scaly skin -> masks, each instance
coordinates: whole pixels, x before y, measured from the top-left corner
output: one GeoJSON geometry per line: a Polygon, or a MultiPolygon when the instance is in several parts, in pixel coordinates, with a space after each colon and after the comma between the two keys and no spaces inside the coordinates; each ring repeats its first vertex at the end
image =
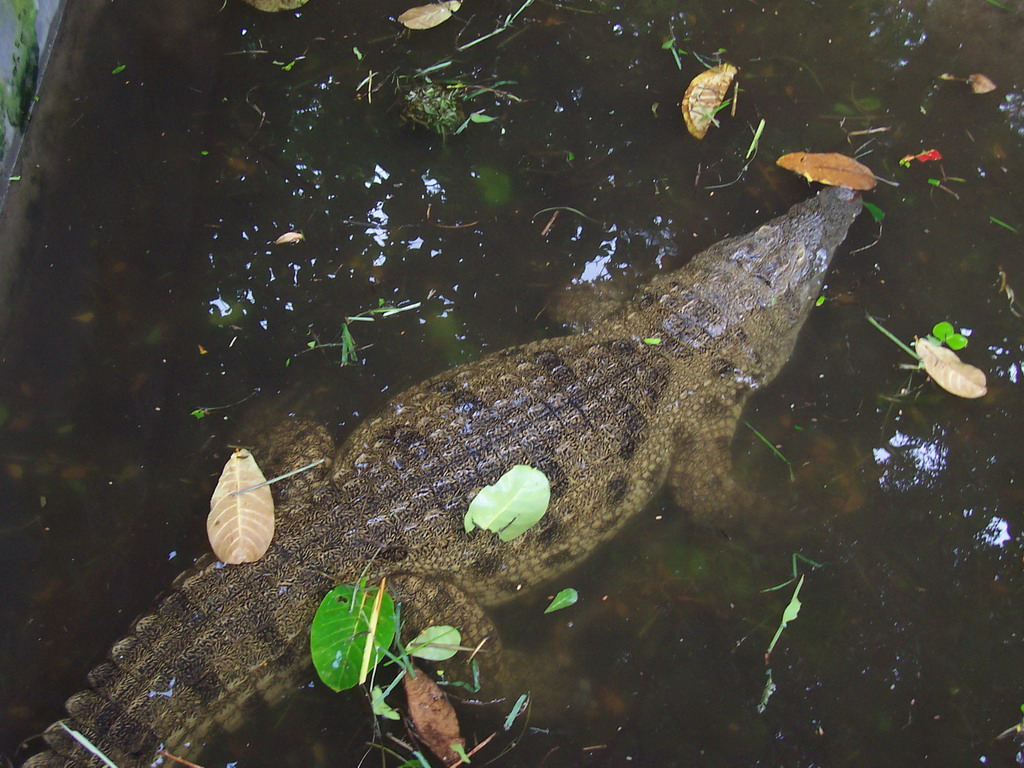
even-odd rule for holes
{"type": "MultiPolygon", "coordinates": [[[[278,496],[278,531],[268,554],[258,563],[225,567],[207,558],[178,578],[170,595],[111,650],[110,659],[88,675],[91,688],[69,699],[67,724],[83,733],[121,768],[148,766],[159,743],[177,753],[212,722],[237,716],[239,705],[305,652],[304,638],[321,597],[335,584],[355,581],[364,570],[371,583],[386,575],[413,616],[464,626],[470,645],[489,631],[484,610],[572,567],[640,510],[670,473],[681,500],[695,515],[716,516],[731,508],[727,450],[742,405],[752,392],[772,379],[787,359],[835,251],[860,209],[859,197],[845,190],[827,189],[754,232],[713,245],[680,270],[655,278],[630,302],[585,333],[515,347],[443,373],[400,394],[351,435],[335,456],[330,473],[301,475],[274,493],[278,496]],[[473,495],[517,463],[543,469],[552,483],[551,508],[535,528],[508,544],[485,532],[464,533],[463,516],[473,495]]],[[[330,438],[322,428],[286,424],[260,459],[269,471],[289,469],[330,451],[330,438]]],[[[101,762],[54,726],[46,734],[51,750],[30,758],[26,768],[102,766],[101,762]]]]}

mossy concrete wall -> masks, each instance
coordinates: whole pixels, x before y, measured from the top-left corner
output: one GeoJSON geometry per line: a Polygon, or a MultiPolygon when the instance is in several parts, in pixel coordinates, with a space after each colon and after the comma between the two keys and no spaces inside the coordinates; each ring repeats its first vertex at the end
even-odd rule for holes
{"type": "Polygon", "coordinates": [[[4,171],[0,185],[0,200],[6,185],[9,171],[27,123],[39,79],[60,15],[63,0],[0,0],[0,168],[4,171]]]}

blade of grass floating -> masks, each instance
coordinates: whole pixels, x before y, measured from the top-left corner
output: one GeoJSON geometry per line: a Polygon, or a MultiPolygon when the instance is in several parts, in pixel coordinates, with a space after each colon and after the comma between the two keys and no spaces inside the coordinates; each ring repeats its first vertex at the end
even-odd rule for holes
{"type": "Polygon", "coordinates": [[[894,343],[918,361],[922,358],[911,348],[900,340],[887,329],[883,326],[871,314],[866,314],[867,319],[875,328],[881,332],[894,343]]]}
{"type": "Polygon", "coordinates": [[[250,486],[231,493],[230,496],[235,496],[261,488],[283,480],[316,467],[325,462],[327,458],[321,458],[303,466],[255,485],[250,486]]]}
{"type": "Polygon", "coordinates": [[[69,728],[62,720],[57,723],[76,741],[110,768],[118,768],[117,764],[111,760],[83,734],[76,730],[69,728]]]}
{"type": "Polygon", "coordinates": [[[386,576],[381,581],[374,602],[369,619],[368,626],[368,632],[359,677],[359,684],[364,684],[367,678],[374,647],[376,646],[376,630],[380,614],[380,610],[385,588],[386,576]]]}
{"type": "Polygon", "coordinates": [[[744,420],[744,424],[767,446],[775,456],[786,464],[788,469],[791,482],[795,479],[791,463],[785,455],[772,443],[767,438],[748,422],[744,420]]]}

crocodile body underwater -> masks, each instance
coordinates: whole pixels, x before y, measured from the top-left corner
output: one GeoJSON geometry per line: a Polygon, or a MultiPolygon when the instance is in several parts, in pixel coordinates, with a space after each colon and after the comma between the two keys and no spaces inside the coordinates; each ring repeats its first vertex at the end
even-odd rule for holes
{"type": "MultiPolygon", "coordinates": [[[[732,514],[729,448],[742,408],[751,393],[773,379],[790,355],[801,327],[819,292],[832,257],[861,208],[859,195],[830,187],[753,232],[712,245],[679,270],[658,276],[638,290],[633,299],[585,332],[502,350],[438,375],[396,396],[352,433],[327,465],[274,486],[278,509],[277,535],[264,559],[254,563],[228,567],[207,556],[176,580],[171,591],[88,676],[89,688],[68,699],[65,725],[80,732],[121,768],[150,766],[160,746],[187,757],[198,731],[237,712],[241,703],[266,688],[274,670],[298,657],[321,597],[337,584],[388,577],[389,588],[403,604],[403,616],[462,626],[466,644],[474,645],[491,631],[485,610],[565,571],[618,531],[667,480],[681,505],[699,519],[732,514]],[[518,463],[542,469],[551,482],[551,506],[540,524],[508,543],[485,531],[464,532],[463,517],[474,494],[518,463]]],[[[266,436],[267,450],[256,454],[269,476],[334,452],[324,427],[291,423],[266,436]]],[[[55,724],[45,734],[49,749],[27,759],[26,768],[98,768],[104,764],[55,724]]]]}

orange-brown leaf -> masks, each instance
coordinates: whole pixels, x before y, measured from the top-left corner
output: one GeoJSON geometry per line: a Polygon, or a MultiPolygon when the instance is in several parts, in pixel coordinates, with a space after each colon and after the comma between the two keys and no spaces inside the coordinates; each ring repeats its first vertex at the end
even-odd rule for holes
{"type": "Polygon", "coordinates": [[[804,176],[809,181],[815,181],[831,186],[839,186],[857,190],[869,190],[874,188],[877,183],[872,170],[850,157],[837,153],[814,153],[796,152],[779,157],[776,165],[804,176]]]}
{"type": "Polygon", "coordinates": [[[398,17],[398,21],[409,29],[420,30],[430,29],[448,20],[461,6],[461,0],[446,0],[443,2],[439,2],[428,5],[414,7],[407,10],[398,17]]]}
{"type": "Polygon", "coordinates": [[[681,103],[681,110],[688,130],[696,139],[702,139],[715,121],[715,114],[719,109],[738,70],[733,64],[723,63],[696,76],[689,85],[681,103]]]}
{"type": "Polygon", "coordinates": [[[986,379],[984,372],[974,366],[964,363],[951,349],[937,345],[923,338],[919,338],[915,343],[915,350],[920,357],[925,371],[939,386],[952,394],[965,398],[976,398],[984,396],[987,392],[986,379]]]}
{"type": "Polygon", "coordinates": [[[294,231],[290,231],[281,235],[274,241],[274,245],[291,244],[299,243],[304,241],[304,235],[300,232],[294,231]]]}
{"type": "Polygon", "coordinates": [[[983,74],[976,73],[968,76],[967,81],[974,94],[982,94],[990,92],[996,89],[996,84],[989,78],[983,74]]]}
{"type": "Polygon", "coordinates": [[[465,747],[465,741],[461,735],[458,720],[455,712],[441,690],[425,673],[414,666],[415,677],[407,673],[403,678],[403,682],[408,702],[408,711],[420,740],[448,767],[460,761],[459,755],[451,748],[454,743],[465,747]]]}

